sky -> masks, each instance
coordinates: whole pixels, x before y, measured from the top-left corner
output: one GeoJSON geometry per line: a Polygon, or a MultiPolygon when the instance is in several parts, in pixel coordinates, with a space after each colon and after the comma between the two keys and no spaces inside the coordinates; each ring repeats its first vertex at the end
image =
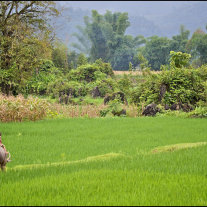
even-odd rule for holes
{"type": "Polygon", "coordinates": [[[139,11],[139,15],[148,16],[150,16],[150,12],[151,13],[159,15],[161,11],[163,15],[173,11],[175,9],[181,7],[179,6],[183,6],[195,3],[197,1],[63,1],[59,1],[62,5],[66,5],[75,8],[87,9],[88,10],[95,9],[99,11],[100,13],[104,13],[106,10],[115,11],[128,12],[135,16],[139,11]]]}

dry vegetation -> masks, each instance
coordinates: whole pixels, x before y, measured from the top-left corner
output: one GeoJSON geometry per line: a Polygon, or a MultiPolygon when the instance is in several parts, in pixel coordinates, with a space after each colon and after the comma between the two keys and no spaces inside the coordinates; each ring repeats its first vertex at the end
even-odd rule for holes
{"type": "MultiPolygon", "coordinates": [[[[60,116],[65,117],[71,118],[78,117],[86,117],[91,118],[100,117],[100,111],[108,107],[104,104],[98,105],[90,105],[92,104],[84,105],[67,105],[54,103],[52,104],[46,100],[35,97],[30,96],[27,98],[25,98],[21,95],[16,96],[18,97],[10,96],[0,95],[0,122],[10,122],[14,121],[16,122],[20,122],[28,120],[34,121],[39,120],[46,118],[52,118],[60,116]]],[[[127,116],[132,117],[136,117],[138,112],[136,107],[131,105],[126,107],[124,104],[123,108],[125,108],[127,112],[127,116]]]]}
{"type": "Polygon", "coordinates": [[[106,106],[102,104],[103,105],[97,105],[99,106],[93,105],[66,105],[58,104],[54,104],[50,106],[51,114],[55,112],[55,113],[63,115],[64,117],[68,117],[72,118],[77,117],[87,117],[92,118],[99,117],[100,115],[100,110],[102,110],[107,107],[106,106]]]}
{"type": "Polygon", "coordinates": [[[162,146],[156,148],[151,151],[153,154],[158,153],[167,152],[171,152],[183,149],[189,149],[189,148],[202,146],[207,144],[207,142],[199,142],[195,143],[181,143],[172,145],[162,146]]]}
{"type": "MultiPolygon", "coordinates": [[[[142,75],[142,72],[140,71],[130,71],[132,72],[128,71],[113,71],[115,75],[125,75],[123,74],[130,75],[128,74],[137,75],[142,75]]],[[[160,73],[160,71],[151,71],[151,73],[155,74],[160,73]]]]}
{"type": "Polygon", "coordinates": [[[9,122],[14,121],[19,122],[27,120],[31,120],[33,121],[37,120],[42,119],[47,115],[47,110],[49,106],[49,104],[47,101],[36,98],[30,96],[26,99],[21,95],[16,96],[18,97],[10,96],[0,95],[0,121],[3,122],[9,122]]]}
{"type": "MultiPolygon", "coordinates": [[[[100,117],[100,111],[107,108],[108,106],[103,104],[99,105],[89,105],[91,104],[85,105],[67,105],[57,104],[53,104],[49,106],[48,114],[49,116],[61,115],[65,117],[72,118],[78,117],[82,117],[93,118],[100,117]]],[[[128,106],[124,105],[123,104],[123,108],[126,109],[128,118],[129,117],[137,117],[138,113],[137,107],[133,105],[128,106]]]]}

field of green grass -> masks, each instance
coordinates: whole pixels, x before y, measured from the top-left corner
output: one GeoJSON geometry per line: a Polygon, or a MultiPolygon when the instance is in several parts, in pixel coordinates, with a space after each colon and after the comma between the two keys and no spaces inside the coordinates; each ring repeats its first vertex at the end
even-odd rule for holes
{"type": "Polygon", "coordinates": [[[12,123],[0,123],[0,129],[3,141],[11,155],[12,162],[8,163],[6,173],[0,173],[0,206],[10,205],[14,206],[47,205],[123,205],[174,205],[207,206],[207,119],[188,119],[172,117],[159,117],[153,118],[149,117],[131,118],[122,118],[96,118],[92,119],[84,118],[66,119],[46,120],[34,122],[12,123]]]}

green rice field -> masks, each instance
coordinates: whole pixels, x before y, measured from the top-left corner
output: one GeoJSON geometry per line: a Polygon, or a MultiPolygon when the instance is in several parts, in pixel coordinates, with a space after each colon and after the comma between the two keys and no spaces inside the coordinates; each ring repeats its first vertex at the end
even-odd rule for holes
{"type": "Polygon", "coordinates": [[[33,122],[11,123],[0,123],[0,129],[3,141],[11,155],[12,162],[8,163],[6,172],[0,172],[0,206],[29,206],[40,205],[94,206],[98,205],[123,206],[153,205],[160,206],[166,205],[193,206],[207,206],[207,119],[188,119],[173,117],[153,117],[124,118],[81,118],[46,120],[33,122]]]}

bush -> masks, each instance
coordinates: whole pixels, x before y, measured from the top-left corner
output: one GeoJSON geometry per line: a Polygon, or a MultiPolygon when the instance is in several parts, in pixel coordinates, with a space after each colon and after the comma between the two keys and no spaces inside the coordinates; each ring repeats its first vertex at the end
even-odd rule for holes
{"type": "Polygon", "coordinates": [[[96,80],[96,78],[94,74],[97,71],[99,71],[99,69],[96,65],[86,64],[87,65],[82,65],[80,66],[76,69],[71,70],[68,77],[69,80],[78,81],[82,81],[82,82],[86,81],[87,82],[91,82],[96,80]]]}
{"type": "Polygon", "coordinates": [[[170,61],[171,67],[175,67],[180,68],[187,66],[189,66],[189,61],[191,57],[191,55],[186,53],[178,52],[170,51],[170,61]]]}
{"type": "Polygon", "coordinates": [[[193,111],[189,113],[189,117],[205,118],[207,118],[207,107],[203,107],[199,106],[201,107],[196,107],[194,111],[193,109],[193,111]]]}
{"type": "Polygon", "coordinates": [[[145,80],[139,83],[136,87],[132,88],[130,94],[131,102],[137,104],[137,105],[141,103],[142,104],[145,106],[152,103],[153,102],[157,104],[159,103],[159,79],[157,74],[149,74],[149,75],[145,77],[145,80]]]}
{"type": "Polygon", "coordinates": [[[76,81],[69,81],[66,79],[60,78],[53,82],[48,85],[47,93],[53,98],[55,98],[59,99],[60,104],[61,103],[63,102],[67,104],[69,100],[69,98],[72,98],[80,96],[86,96],[88,91],[87,87],[88,86],[84,84],[76,81]]]}
{"type": "Polygon", "coordinates": [[[116,82],[111,78],[106,78],[104,79],[99,79],[94,82],[88,84],[90,93],[91,93],[94,88],[97,87],[98,87],[100,93],[100,97],[104,97],[107,93],[111,93],[114,92],[115,88],[116,90],[116,82]]]}
{"type": "Polygon", "coordinates": [[[137,104],[142,103],[145,105],[147,105],[153,102],[157,104],[168,105],[170,106],[174,104],[193,106],[196,106],[198,101],[206,101],[206,88],[207,70],[207,66],[203,66],[199,68],[188,68],[181,66],[187,64],[185,58],[185,61],[180,61],[176,60],[178,65],[183,67],[181,68],[175,66],[175,64],[171,64],[170,68],[164,67],[160,74],[153,74],[149,73],[149,75],[145,77],[145,80],[139,84],[131,91],[131,98],[133,102],[137,104]]]}
{"type": "Polygon", "coordinates": [[[77,69],[74,69],[69,72],[68,78],[69,80],[87,82],[92,82],[98,80],[96,79],[101,79],[107,77],[108,75],[111,76],[113,75],[113,72],[110,64],[109,63],[105,63],[100,59],[98,59],[95,63],[91,64],[80,65],[77,69]]]}
{"type": "Polygon", "coordinates": [[[184,69],[175,68],[172,70],[168,71],[164,71],[160,74],[159,85],[160,87],[164,86],[166,87],[166,91],[163,95],[163,97],[160,97],[160,102],[162,98],[162,103],[170,105],[174,103],[182,103],[182,104],[186,103],[190,103],[194,105],[201,98],[201,93],[202,87],[198,76],[196,71],[194,69],[190,69],[182,68],[184,69]]]}
{"type": "Polygon", "coordinates": [[[119,99],[113,99],[115,100],[111,100],[109,103],[108,107],[100,111],[100,116],[103,117],[108,116],[106,115],[111,116],[126,116],[125,112],[127,112],[122,108],[122,104],[121,104],[119,99]]]}
{"type": "Polygon", "coordinates": [[[27,82],[24,93],[27,94],[45,95],[49,84],[54,82],[57,78],[62,76],[62,72],[57,68],[54,65],[52,61],[48,60],[43,60],[43,62],[39,69],[35,71],[31,79],[27,82]]]}
{"type": "Polygon", "coordinates": [[[130,88],[132,88],[132,83],[129,77],[129,75],[128,77],[125,73],[124,76],[117,81],[118,87],[120,92],[121,91],[125,93],[125,94],[129,94],[130,92],[130,88]]]}
{"type": "Polygon", "coordinates": [[[107,74],[105,75],[113,76],[114,75],[113,70],[110,63],[107,63],[103,62],[101,58],[97,60],[96,60],[94,64],[94,65],[98,66],[98,67],[101,72],[107,74]]]}
{"type": "Polygon", "coordinates": [[[204,94],[205,100],[207,103],[207,81],[203,83],[204,89],[204,94]]]}

